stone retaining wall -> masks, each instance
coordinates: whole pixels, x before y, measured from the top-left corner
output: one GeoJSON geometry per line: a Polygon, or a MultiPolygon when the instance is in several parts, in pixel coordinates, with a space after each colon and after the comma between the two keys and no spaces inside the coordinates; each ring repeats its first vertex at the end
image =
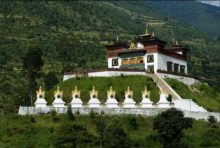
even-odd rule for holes
{"type": "MultiPolygon", "coordinates": [[[[91,110],[98,113],[98,114],[117,115],[126,115],[131,114],[136,115],[153,116],[154,116],[162,112],[163,111],[167,110],[167,108],[107,108],[104,106],[103,106],[99,108],[90,108],[86,107],[78,108],[72,108],[73,113],[76,113],[77,109],[78,110],[80,114],[84,115],[85,114],[89,114],[91,110]]],[[[19,115],[33,114],[48,113],[52,110],[54,109],[58,112],[56,113],[62,114],[66,113],[67,109],[67,107],[54,107],[50,106],[44,107],[30,107],[20,106],[19,109],[19,115]]],[[[218,122],[220,121],[220,115],[219,113],[211,112],[198,112],[188,111],[184,111],[185,117],[191,117],[197,119],[197,120],[202,119],[207,120],[210,115],[216,117],[218,122]]]]}

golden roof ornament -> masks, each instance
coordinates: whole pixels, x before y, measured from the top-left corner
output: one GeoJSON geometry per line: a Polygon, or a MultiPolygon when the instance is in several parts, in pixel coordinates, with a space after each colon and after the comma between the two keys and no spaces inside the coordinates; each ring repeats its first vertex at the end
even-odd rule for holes
{"type": "Polygon", "coordinates": [[[159,92],[160,96],[163,92],[166,96],[167,94],[167,92],[162,88],[161,92],[160,90],[159,92]]]}
{"type": "Polygon", "coordinates": [[[154,31],[153,34],[152,36],[154,36],[154,31]]]}
{"type": "Polygon", "coordinates": [[[81,92],[77,90],[77,86],[75,86],[75,90],[71,92],[73,93],[71,94],[76,94],[74,93],[80,94],[81,92]]]}
{"type": "Polygon", "coordinates": [[[148,31],[146,27],[146,35],[148,35],[148,31]]]}
{"type": "Polygon", "coordinates": [[[176,41],[176,45],[178,45],[178,41],[176,41]]]}
{"type": "Polygon", "coordinates": [[[146,93],[149,94],[150,94],[150,91],[148,91],[146,86],[145,85],[145,89],[146,90],[142,91],[142,95],[146,93]]]}
{"type": "Polygon", "coordinates": [[[110,90],[106,92],[108,93],[106,94],[114,94],[115,96],[116,92],[112,90],[112,86],[110,86],[110,90]]]}
{"type": "Polygon", "coordinates": [[[135,48],[135,44],[133,43],[131,43],[130,46],[129,50],[130,49],[134,49],[135,48]]]}
{"type": "Polygon", "coordinates": [[[93,90],[89,92],[91,94],[96,93],[94,94],[98,94],[98,91],[95,91],[95,87],[93,85],[93,90]]]}
{"type": "Polygon", "coordinates": [[[127,91],[125,91],[125,94],[130,94],[128,93],[133,94],[133,91],[130,91],[129,85],[127,91]]]}
{"type": "Polygon", "coordinates": [[[118,35],[117,37],[117,41],[119,41],[118,35]]]}
{"type": "Polygon", "coordinates": [[[39,91],[36,91],[36,94],[41,94],[39,93],[44,94],[45,94],[45,91],[42,91],[41,86],[39,87],[39,91]]]}
{"type": "Polygon", "coordinates": [[[59,94],[57,93],[62,94],[64,94],[62,93],[64,92],[59,90],[59,85],[57,88],[57,91],[54,91],[54,94],[59,94]]]}

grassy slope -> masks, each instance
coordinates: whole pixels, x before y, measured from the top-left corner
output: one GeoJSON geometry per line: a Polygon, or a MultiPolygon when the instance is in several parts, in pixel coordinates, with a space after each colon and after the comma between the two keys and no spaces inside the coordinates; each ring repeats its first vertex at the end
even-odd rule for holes
{"type": "Polygon", "coordinates": [[[75,86],[77,86],[79,91],[81,91],[81,98],[85,105],[89,100],[90,99],[89,95],[89,91],[92,90],[92,87],[95,86],[95,90],[98,90],[98,98],[102,103],[103,104],[106,100],[107,94],[107,90],[109,90],[111,85],[114,88],[112,89],[116,91],[116,98],[120,103],[124,101],[124,93],[127,89],[128,86],[130,86],[130,90],[134,91],[133,97],[136,102],[140,102],[142,99],[142,91],[144,91],[145,86],[148,86],[149,90],[151,88],[150,93],[151,91],[151,94],[150,99],[155,103],[159,101],[159,90],[150,77],[146,76],[140,76],[136,75],[138,76],[119,76],[107,78],[108,77],[94,77],[88,78],[72,79],[66,80],[68,81],[61,82],[55,86],[50,91],[46,92],[45,96],[47,101],[50,106],[54,100],[54,92],[57,88],[58,85],[60,88],[60,90],[64,92],[63,98],[66,102],[68,105],[72,99],[71,93],[75,88],[75,86]]]}
{"type": "MultiPolygon", "coordinates": [[[[70,122],[66,115],[58,115],[59,121],[54,122],[51,115],[47,114],[34,115],[36,123],[31,123],[28,116],[9,115],[8,117],[1,120],[0,125],[2,127],[0,130],[0,147],[10,148],[33,147],[31,148],[47,147],[52,148],[52,145],[54,132],[50,132],[52,128],[56,131],[57,127],[66,122],[70,122]]],[[[208,122],[202,121],[198,121],[194,120],[193,128],[184,131],[184,140],[188,140],[190,148],[208,146],[213,147],[217,147],[220,143],[220,129],[212,128],[208,125],[208,122]]],[[[149,117],[137,116],[137,122],[139,125],[139,129],[135,131],[129,128],[129,120],[131,116],[119,116],[119,119],[122,124],[124,129],[131,139],[132,147],[161,147],[160,143],[156,143],[150,139],[149,135],[156,132],[152,130],[153,117],[149,117]]],[[[89,116],[82,116],[77,115],[74,122],[86,127],[87,131],[91,133],[97,137],[89,147],[100,147],[99,137],[95,130],[95,126],[89,116]]],[[[114,116],[102,116],[104,121],[108,124],[114,116]]],[[[219,123],[215,125],[219,127],[219,123]]]]}
{"type": "Polygon", "coordinates": [[[186,85],[174,79],[168,78],[166,78],[165,81],[179,94],[182,98],[189,99],[193,99],[198,105],[202,106],[209,111],[215,111],[219,112],[220,105],[219,100],[220,102],[220,95],[215,89],[203,84],[195,84],[190,86],[191,88],[191,89],[186,85]]]}

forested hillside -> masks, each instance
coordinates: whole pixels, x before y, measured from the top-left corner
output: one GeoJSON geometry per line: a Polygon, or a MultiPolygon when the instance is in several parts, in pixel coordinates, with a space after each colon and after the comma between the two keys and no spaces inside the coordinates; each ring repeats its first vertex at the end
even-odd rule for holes
{"type": "Polygon", "coordinates": [[[159,11],[162,12],[167,15],[173,16],[180,20],[184,21],[193,26],[196,27],[205,33],[206,33],[214,37],[218,37],[219,35],[219,21],[220,17],[219,14],[219,10],[220,8],[216,6],[212,6],[207,4],[199,3],[195,1],[147,1],[148,4],[154,7],[159,11]]]}
{"type": "MultiPolygon", "coordinates": [[[[0,40],[0,83],[1,81],[0,104],[8,104],[12,103],[12,99],[28,94],[27,82],[22,73],[22,61],[26,52],[30,45],[36,44],[43,50],[43,56],[44,66],[41,70],[41,74],[37,84],[45,87],[44,81],[49,71],[54,71],[60,81],[63,75],[62,64],[57,58],[58,51],[57,47],[64,37],[69,37],[74,36],[81,42],[81,47],[85,52],[86,66],[80,70],[107,68],[107,50],[102,46],[114,42],[118,36],[119,40],[128,44],[135,42],[135,38],[144,33],[146,26],[151,34],[154,32],[156,37],[168,42],[166,48],[171,47],[176,40],[182,45],[191,50],[188,57],[189,67],[188,72],[197,76],[204,77],[215,81],[210,81],[213,86],[218,83],[220,71],[220,66],[219,62],[220,56],[218,41],[208,35],[184,22],[178,20],[171,16],[167,16],[158,11],[154,8],[150,6],[145,2],[127,2],[123,1],[113,2],[100,2],[96,1],[92,2],[80,1],[81,2],[67,1],[0,1],[0,8],[0,40]]],[[[77,70],[72,68],[70,71],[77,70]]]]}

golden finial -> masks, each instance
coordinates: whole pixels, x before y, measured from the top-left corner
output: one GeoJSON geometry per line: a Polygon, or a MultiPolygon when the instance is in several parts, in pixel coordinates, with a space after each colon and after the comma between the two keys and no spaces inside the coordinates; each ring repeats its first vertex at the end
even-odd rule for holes
{"type": "Polygon", "coordinates": [[[130,49],[134,49],[135,48],[135,44],[133,43],[131,43],[130,46],[129,50],[130,49]]]}
{"type": "Polygon", "coordinates": [[[154,31],[153,34],[152,36],[154,36],[154,31]]]}
{"type": "Polygon", "coordinates": [[[54,94],[59,94],[57,93],[62,94],[64,94],[62,93],[64,92],[59,90],[59,85],[57,88],[57,91],[54,91],[54,94]]]}
{"type": "Polygon", "coordinates": [[[142,95],[146,93],[149,94],[150,94],[150,91],[148,91],[146,86],[145,85],[145,89],[146,90],[142,91],[142,95]]]}
{"type": "Polygon", "coordinates": [[[178,41],[176,41],[176,45],[178,45],[178,41]]]}
{"type": "Polygon", "coordinates": [[[75,90],[71,92],[73,93],[71,94],[76,94],[74,93],[80,94],[81,92],[77,90],[77,86],[75,86],[75,90]]]}
{"type": "Polygon", "coordinates": [[[45,91],[42,91],[41,86],[39,87],[39,91],[36,91],[36,94],[41,94],[39,93],[44,94],[45,94],[45,91]]]}
{"type": "Polygon", "coordinates": [[[93,85],[93,90],[89,92],[91,94],[96,93],[94,94],[98,94],[98,91],[95,91],[95,87],[93,85]]]}
{"type": "Polygon", "coordinates": [[[160,96],[163,92],[166,96],[167,94],[167,93],[162,87],[161,91],[159,91],[160,96]]]}
{"type": "Polygon", "coordinates": [[[148,31],[146,27],[146,35],[148,35],[148,31]]]}
{"type": "Polygon", "coordinates": [[[115,96],[116,92],[112,90],[112,86],[110,86],[110,90],[106,92],[108,93],[106,94],[114,94],[115,96]]]}
{"type": "Polygon", "coordinates": [[[119,41],[118,35],[117,37],[117,41],[119,41]]]}
{"type": "Polygon", "coordinates": [[[127,93],[133,94],[133,91],[130,91],[129,85],[127,91],[125,91],[125,94],[129,94],[127,93]]]}

